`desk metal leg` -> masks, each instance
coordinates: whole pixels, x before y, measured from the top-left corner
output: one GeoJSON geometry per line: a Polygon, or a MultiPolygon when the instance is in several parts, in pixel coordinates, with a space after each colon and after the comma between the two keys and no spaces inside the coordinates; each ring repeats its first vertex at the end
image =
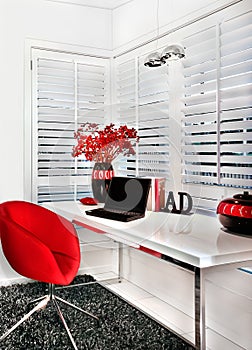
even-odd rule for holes
{"type": "Polygon", "coordinates": [[[195,269],[195,346],[196,350],[206,350],[206,334],[205,313],[205,289],[204,274],[203,270],[197,267],[195,269]]]}
{"type": "Polygon", "coordinates": [[[118,282],[121,283],[121,271],[122,255],[122,248],[123,246],[121,242],[117,242],[118,244],[118,282]]]}

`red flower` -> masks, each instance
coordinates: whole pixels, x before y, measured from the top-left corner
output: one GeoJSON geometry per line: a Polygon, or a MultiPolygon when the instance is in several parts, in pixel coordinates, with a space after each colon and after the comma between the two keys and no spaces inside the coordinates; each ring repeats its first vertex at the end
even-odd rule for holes
{"type": "Polygon", "coordinates": [[[105,126],[103,130],[99,130],[98,124],[92,123],[85,123],[74,133],[74,137],[77,141],[77,145],[73,147],[72,156],[77,157],[82,154],[84,154],[87,160],[91,161],[102,162],[111,162],[120,154],[127,156],[134,155],[135,153],[134,147],[135,143],[139,142],[139,135],[138,137],[136,129],[132,128],[129,129],[126,125],[123,125],[118,128],[112,123],[106,126],[105,126]]]}

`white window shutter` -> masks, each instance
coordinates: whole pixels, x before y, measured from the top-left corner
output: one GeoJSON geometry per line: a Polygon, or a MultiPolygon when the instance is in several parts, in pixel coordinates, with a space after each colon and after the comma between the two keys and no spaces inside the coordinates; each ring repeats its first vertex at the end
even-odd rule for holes
{"type": "Polygon", "coordinates": [[[166,66],[151,69],[144,66],[144,57],[137,57],[118,64],[116,66],[117,89],[118,119],[121,124],[126,124],[137,129],[140,140],[136,148],[137,152],[136,156],[125,159],[121,162],[120,171],[124,174],[130,176],[145,176],[168,177],[169,171],[169,147],[168,134],[169,136],[168,97],[169,92],[168,83],[168,67],[166,66]]]}
{"type": "Polygon", "coordinates": [[[33,55],[33,86],[34,90],[33,103],[33,159],[32,163],[33,169],[33,200],[38,202],[64,200],[75,200],[90,192],[90,184],[91,164],[83,158],[72,158],[72,148],[76,143],[74,132],[80,124],[88,121],[103,124],[105,119],[106,87],[106,76],[105,72],[108,66],[107,60],[103,59],[80,57],[75,55],[34,50],[33,55]]]}
{"type": "Polygon", "coordinates": [[[184,163],[183,171],[182,175],[184,182],[216,184],[218,182],[217,171],[217,160],[218,144],[216,104],[217,71],[216,62],[216,31],[214,26],[201,32],[195,34],[185,39],[183,43],[186,48],[186,57],[183,62],[184,66],[184,75],[185,79],[184,88],[184,117],[182,121],[183,139],[182,151],[184,163]]]}
{"type": "Polygon", "coordinates": [[[185,183],[193,183],[228,186],[246,188],[251,188],[252,122],[252,37],[251,32],[252,14],[250,12],[225,21],[216,26],[192,35],[183,41],[186,48],[186,58],[184,62],[185,87],[184,100],[183,139],[184,167],[183,178],[185,183]]]}
{"type": "Polygon", "coordinates": [[[160,67],[152,68],[144,66],[144,61],[145,57],[140,57],[138,61],[138,123],[140,140],[138,148],[138,172],[140,176],[169,177],[169,68],[166,64],[160,67]]]}
{"type": "Polygon", "coordinates": [[[220,25],[220,123],[220,183],[223,185],[248,188],[252,188],[252,12],[247,13],[224,22],[220,25]]]}
{"type": "MultiPolygon", "coordinates": [[[[135,59],[130,59],[116,65],[116,71],[115,75],[116,85],[116,112],[116,118],[120,125],[124,125],[125,124],[129,127],[133,128],[138,129],[137,117],[138,113],[137,100],[137,88],[136,84],[137,78],[136,63],[135,59]]],[[[137,165],[136,160],[137,156],[132,156],[128,157],[120,157],[117,159],[118,165],[118,173],[123,176],[136,176],[137,171],[136,168],[137,165]]],[[[136,145],[136,152],[138,148],[136,145]]]]}

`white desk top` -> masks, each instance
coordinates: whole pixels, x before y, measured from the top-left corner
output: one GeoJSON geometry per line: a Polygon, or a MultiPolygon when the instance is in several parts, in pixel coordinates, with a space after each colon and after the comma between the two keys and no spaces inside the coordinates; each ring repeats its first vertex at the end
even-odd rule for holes
{"type": "Polygon", "coordinates": [[[230,263],[236,263],[246,261],[252,261],[252,238],[243,237],[227,233],[223,231],[217,217],[211,217],[199,214],[195,214],[188,216],[168,213],[156,212],[147,212],[145,218],[127,223],[119,222],[107,219],[103,219],[87,216],[84,210],[89,210],[91,206],[86,206],[78,202],[51,202],[42,205],[66,217],[70,220],[74,220],[104,232],[110,237],[134,247],[142,246],[154,250],[171,257],[201,268],[215,266],[230,263]]]}

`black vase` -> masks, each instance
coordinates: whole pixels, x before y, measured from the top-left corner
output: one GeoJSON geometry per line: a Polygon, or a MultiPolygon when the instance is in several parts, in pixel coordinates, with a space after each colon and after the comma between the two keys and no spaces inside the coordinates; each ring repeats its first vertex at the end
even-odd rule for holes
{"type": "Polygon", "coordinates": [[[95,163],[92,173],[92,185],[93,197],[99,202],[104,204],[105,200],[111,179],[113,177],[114,173],[111,163],[101,162],[103,163],[95,163]]]}

